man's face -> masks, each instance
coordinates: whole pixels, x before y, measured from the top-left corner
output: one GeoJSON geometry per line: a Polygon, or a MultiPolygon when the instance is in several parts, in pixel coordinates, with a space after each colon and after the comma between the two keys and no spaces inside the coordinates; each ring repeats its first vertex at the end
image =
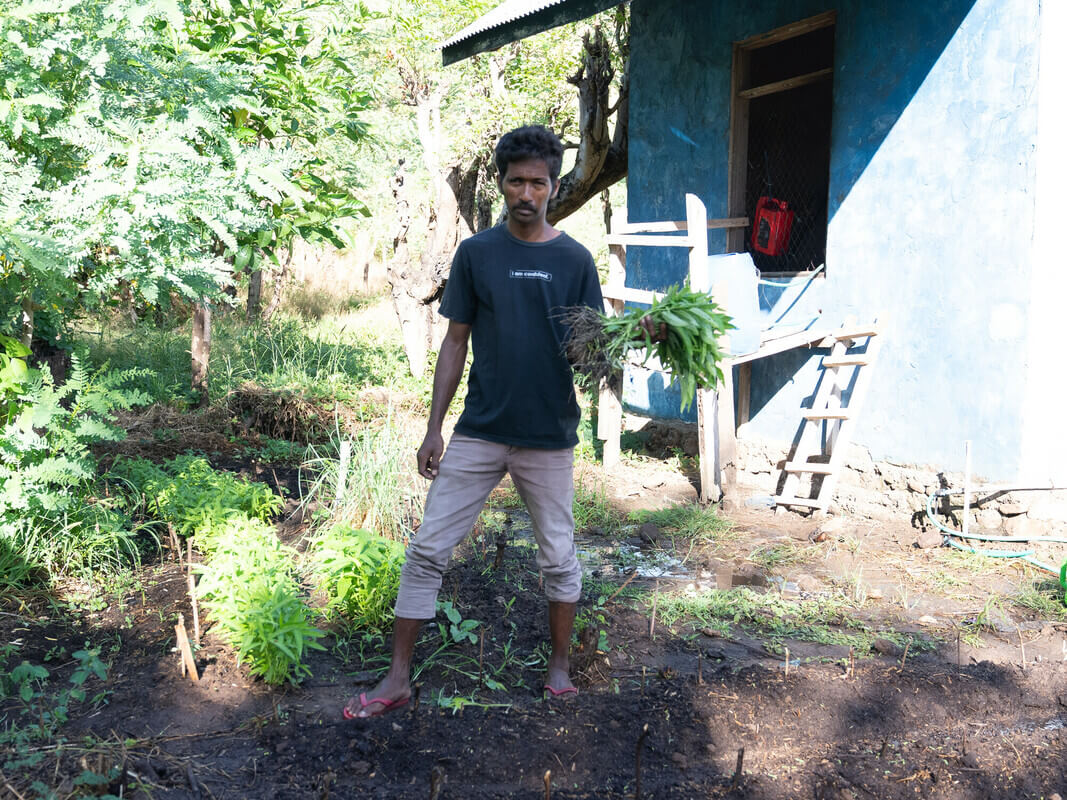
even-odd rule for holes
{"type": "Polygon", "coordinates": [[[500,179],[499,185],[508,210],[509,218],[521,226],[544,221],[548,203],[555,195],[559,187],[559,180],[552,182],[547,163],[539,158],[512,162],[508,166],[506,174],[500,179]]]}

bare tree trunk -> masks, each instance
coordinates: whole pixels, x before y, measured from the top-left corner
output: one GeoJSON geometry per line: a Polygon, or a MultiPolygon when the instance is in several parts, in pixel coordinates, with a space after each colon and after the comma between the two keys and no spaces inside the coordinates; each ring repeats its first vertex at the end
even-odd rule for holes
{"type": "Polygon", "coordinates": [[[405,187],[405,163],[402,158],[391,182],[398,223],[393,242],[393,255],[387,267],[387,274],[390,284],[393,303],[401,328],[403,346],[409,362],[409,368],[414,376],[419,377],[423,375],[431,342],[428,332],[432,324],[432,309],[420,300],[412,290],[412,283],[408,271],[411,267],[407,238],[410,227],[410,208],[405,187]]]}
{"type": "Polygon", "coordinates": [[[261,316],[264,322],[269,321],[278,308],[280,304],[289,275],[293,257],[294,242],[290,243],[280,270],[275,280],[271,300],[261,316]]]}
{"type": "Polygon", "coordinates": [[[24,346],[28,348],[32,346],[34,331],[34,312],[32,286],[27,286],[27,292],[22,299],[21,306],[21,341],[24,346]]]}
{"type": "Polygon", "coordinates": [[[568,80],[577,87],[579,96],[579,143],[575,165],[569,173],[561,178],[560,190],[548,210],[548,220],[554,223],[576,211],[588,200],[626,176],[628,165],[628,122],[629,84],[628,27],[621,20],[617,22],[615,47],[623,57],[624,66],[615,103],[610,104],[610,88],[615,72],[612,60],[613,50],[601,28],[583,38],[584,53],[581,68],[568,80]],[[614,127],[609,136],[609,119],[614,116],[614,127]]]}
{"type": "Polygon", "coordinates": [[[192,391],[200,393],[199,406],[204,407],[208,402],[208,380],[211,343],[211,315],[210,306],[205,302],[196,304],[194,310],[191,343],[192,369],[192,391]]]}
{"type": "Polygon", "coordinates": [[[249,273],[249,281],[248,294],[246,306],[246,318],[248,322],[252,322],[260,318],[263,279],[263,269],[255,269],[249,273]]]}

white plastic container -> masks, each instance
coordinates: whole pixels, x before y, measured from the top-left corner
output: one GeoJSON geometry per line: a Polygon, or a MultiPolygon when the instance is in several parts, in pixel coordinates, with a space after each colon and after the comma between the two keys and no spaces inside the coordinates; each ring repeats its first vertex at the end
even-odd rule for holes
{"type": "Polygon", "coordinates": [[[694,266],[690,287],[695,291],[711,292],[714,286],[717,301],[722,305],[725,296],[725,312],[732,317],[736,329],[728,332],[727,352],[734,356],[745,355],[756,351],[760,345],[762,325],[758,295],[758,284],[759,274],[748,252],[708,255],[704,269],[694,266]]]}

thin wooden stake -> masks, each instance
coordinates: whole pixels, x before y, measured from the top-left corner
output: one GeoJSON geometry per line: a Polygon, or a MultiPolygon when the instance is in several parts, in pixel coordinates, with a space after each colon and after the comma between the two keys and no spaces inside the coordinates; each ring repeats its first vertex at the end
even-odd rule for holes
{"type": "Polygon", "coordinates": [[[789,672],[789,665],[790,660],[788,647],[785,647],[785,676],[788,676],[789,672]]]}
{"type": "Polygon", "coordinates": [[[182,674],[185,675],[187,670],[190,677],[194,682],[199,682],[199,676],[185,627],[184,616],[179,613],[178,617],[178,621],[175,627],[175,632],[177,643],[182,659],[182,674]]]}
{"type": "Polygon", "coordinates": [[[198,608],[198,603],[196,589],[196,581],[191,571],[187,577],[188,589],[190,597],[193,621],[193,640],[199,647],[200,639],[200,630],[198,608]]]}
{"type": "Polygon", "coordinates": [[[641,689],[640,690],[641,697],[644,697],[645,693],[646,680],[646,676],[647,668],[642,665],[641,689]]]}
{"type": "Polygon", "coordinates": [[[1020,643],[1022,663],[1022,669],[1025,670],[1026,668],[1026,662],[1025,645],[1021,630],[1021,627],[1017,624],[1017,631],[1020,643]]]}
{"type": "Polygon", "coordinates": [[[635,756],[635,800],[640,800],[641,796],[641,756],[644,743],[649,731],[649,727],[646,722],[637,741],[635,756]]]}
{"type": "Polygon", "coordinates": [[[478,673],[477,685],[480,689],[483,685],[483,665],[484,643],[484,626],[480,629],[479,644],[478,673]]]}
{"type": "Polygon", "coordinates": [[[429,800],[438,800],[445,782],[445,774],[444,770],[439,764],[432,768],[430,776],[430,787],[429,800]]]}
{"type": "Polygon", "coordinates": [[[900,669],[901,673],[904,670],[910,646],[910,639],[905,645],[905,647],[902,658],[900,669]]]}
{"type": "Polygon", "coordinates": [[[855,677],[855,659],[854,646],[850,646],[849,657],[849,677],[850,679],[855,677]]]}
{"type": "Polygon", "coordinates": [[[957,648],[956,646],[957,654],[957,676],[959,676],[961,671],[962,662],[961,661],[961,631],[957,630],[957,648]]]}
{"type": "Polygon", "coordinates": [[[736,789],[740,784],[743,772],[743,764],[745,748],[741,747],[738,752],[734,773],[731,785],[731,791],[736,789]]]}
{"type": "Polygon", "coordinates": [[[179,541],[173,523],[167,523],[170,544],[172,552],[172,556],[179,562],[179,566],[181,566],[181,550],[179,541]]]}
{"type": "Polygon", "coordinates": [[[630,582],[634,580],[638,573],[636,569],[634,569],[626,580],[605,600],[604,605],[611,602],[617,596],[628,586],[630,582]]]}
{"type": "Polygon", "coordinates": [[[703,685],[702,666],[702,651],[698,651],[698,685],[703,685]]]}
{"type": "Polygon", "coordinates": [[[192,566],[192,555],[193,551],[191,538],[187,542],[188,549],[187,552],[187,578],[193,618],[194,637],[193,641],[198,647],[200,642],[200,629],[198,609],[198,600],[196,590],[196,580],[191,568],[192,566]]]}
{"type": "Polygon", "coordinates": [[[419,706],[423,684],[422,682],[417,682],[414,687],[414,694],[410,712],[410,716],[414,717],[419,706]]]}
{"type": "Polygon", "coordinates": [[[654,640],[655,636],[654,632],[655,628],[655,623],[658,604],[659,590],[659,584],[657,578],[655,585],[652,612],[651,611],[650,630],[649,634],[651,639],[654,640]]]}
{"type": "Polygon", "coordinates": [[[545,800],[551,800],[551,770],[546,770],[543,777],[544,784],[545,790],[545,800]]]}
{"type": "Polygon", "coordinates": [[[334,507],[339,508],[346,490],[347,477],[352,449],[352,441],[346,438],[340,444],[338,473],[335,491],[334,507]]]}

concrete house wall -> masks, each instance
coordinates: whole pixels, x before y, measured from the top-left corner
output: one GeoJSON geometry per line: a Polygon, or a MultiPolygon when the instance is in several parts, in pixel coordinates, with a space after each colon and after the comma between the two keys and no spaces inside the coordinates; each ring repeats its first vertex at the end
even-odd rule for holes
{"type": "MultiPolygon", "coordinates": [[[[1067,257],[1055,248],[1054,183],[1038,184],[1038,166],[1063,174],[1062,117],[1050,111],[1053,91],[1062,97],[1062,57],[1041,59],[1041,40],[1067,47],[1062,13],[1037,0],[776,0],[743,4],[727,0],[633,0],[628,208],[630,220],[684,219],[684,193],[701,196],[711,217],[726,217],[732,43],[831,9],[836,10],[828,229],[825,275],[761,290],[761,307],[771,321],[788,307],[792,321],[816,316],[836,322],[853,313],[861,322],[886,311],[889,328],[855,438],[876,458],[961,470],[964,440],[973,440],[974,471],[996,480],[1027,476],[1047,480],[1057,467],[1057,436],[1067,446],[1061,404],[1050,401],[1049,371],[1061,371],[1064,360],[1050,340],[1061,323],[1050,318],[1049,291],[1063,288],[1067,257]],[[1040,98],[1046,101],[1040,137],[1038,125],[1040,98]]],[[[789,444],[799,424],[799,410],[815,389],[820,351],[800,350],[753,362],[751,420],[744,433],[789,444]]],[[[685,260],[675,250],[633,248],[628,255],[628,285],[660,289],[685,277],[685,260]]],[[[657,415],[677,416],[677,400],[631,379],[626,402],[657,415]]],[[[712,231],[710,252],[724,251],[724,234],[712,231]]]]}

